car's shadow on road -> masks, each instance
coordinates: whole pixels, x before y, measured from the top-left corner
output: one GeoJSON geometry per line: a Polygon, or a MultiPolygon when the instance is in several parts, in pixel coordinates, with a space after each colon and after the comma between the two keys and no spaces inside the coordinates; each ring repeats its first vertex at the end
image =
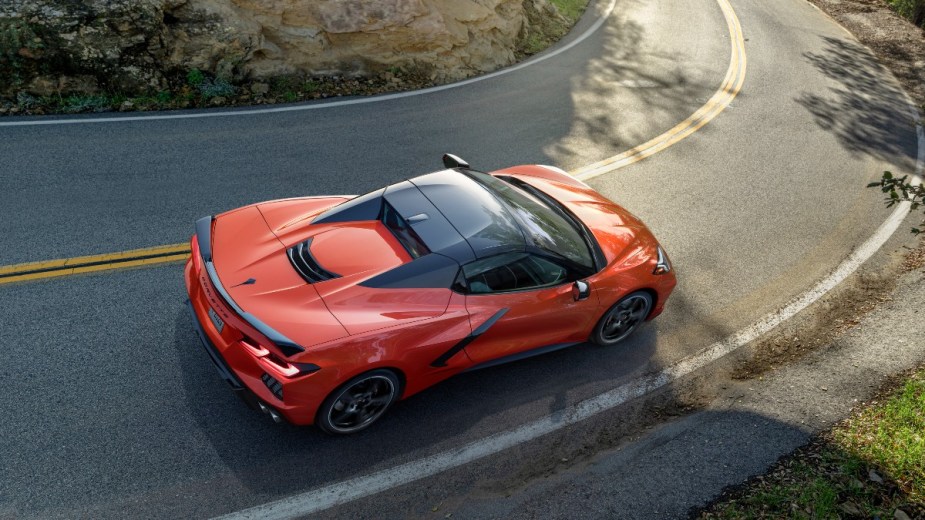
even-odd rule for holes
{"type": "Polygon", "coordinates": [[[642,371],[649,371],[656,343],[656,329],[649,323],[617,347],[605,348],[585,344],[518,362],[459,375],[399,403],[374,426],[367,430],[347,437],[331,437],[314,428],[272,423],[269,417],[248,408],[234,396],[225,382],[220,379],[194,331],[187,309],[178,307],[174,341],[178,364],[182,369],[185,405],[224,463],[254,493],[277,495],[308,489],[396,465],[411,459],[454,448],[561,410],[642,371]]]}

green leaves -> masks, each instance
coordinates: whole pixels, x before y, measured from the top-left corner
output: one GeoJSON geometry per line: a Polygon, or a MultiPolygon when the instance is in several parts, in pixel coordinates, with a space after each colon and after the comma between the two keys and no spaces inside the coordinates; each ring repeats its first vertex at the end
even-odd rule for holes
{"type": "MultiPolygon", "coordinates": [[[[925,204],[925,187],[921,184],[913,184],[909,179],[909,175],[905,175],[901,177],[897,178],[889,171],[885,171],[879,181],[869,183],[866,187],[879,187],[886,196],[885,204],[889,207],[902,202],[911,202],[911,210],[915,211],[925,204]]],[[[922,233],[919,228],[913,228],[912,232],[916,234],[922,233]]]]}

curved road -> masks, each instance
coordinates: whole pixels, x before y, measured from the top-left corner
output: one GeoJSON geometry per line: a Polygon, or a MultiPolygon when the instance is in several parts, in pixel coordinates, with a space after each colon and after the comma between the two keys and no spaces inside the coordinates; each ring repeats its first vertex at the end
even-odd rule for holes
{"type": "MultiPolygon", "coordinates": [[[[401,404],[374,429],[349,438],[329,438],[312,429],[275,425],[236,402],[199,347],[186,312],[179,264],[0,286],[0,341],[6,352],[0,370],[4,399],[0,401],[0,517],[205,517],[237,511],[449,450],[537,419],[691,355],[776,309],[823,277],[872,234],[889,213],[865,185],[886,170],[913,172],[917,153],[915,128],[903,92],[862,46],[811,5],[800,0],[732,0],[746,39],[748,73],[742,92],[721,115],[687,139],[647,159],[589,181],[592,185],[645,220],[670,252],[681,282],[665,313],[619,349],[602,350],[584,346],[455,378],[401,404]]],[[[226,117],[30,126],[0,126],[0,265],[156,246],[186,240],[195,218],[256,201],[298,195],[357,193],[438,168],[441,153],[451,150],[483,171],[520,163],[555,164],[571,171],[625,151],[667,131],[702,106],[722,84],[730,58],[729,30],[717,0],[617,0],[615,10],[591,37],[540,63],[458,88],[376,102],[299,111],[226,117]]],[[[356,510],[387,517],[428,514],[430,505],[401,499],[420,493],[448,497],[471,492],[486,468],[508,463],[505,458],[458,467],[445,483],[439,476],[370,498],[356,510]]],[[[563,44],[595,23],[595,5],[563,44]]],[[[545,453],[522,446],[517,457],[542,458],[545,453]]],[[[619,407],[595,420],[620,421],[619,407]]]]}

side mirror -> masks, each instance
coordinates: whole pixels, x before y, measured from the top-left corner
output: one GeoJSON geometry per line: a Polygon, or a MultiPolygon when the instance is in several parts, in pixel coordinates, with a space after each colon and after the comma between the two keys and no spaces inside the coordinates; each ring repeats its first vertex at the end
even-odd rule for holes
{"type": "Polygon", "coordinates": [[[587,299],[590,295],[591,291],[590,284],[586,281],[580,280],[575,282],[574,282],[572,290],[573,296],[575,301],[579,301],[587,299]]]}
{"type": "Polygon", "coordinates": [[[446,168],[450,169],[459,167],[464,168],[469,168],[469,164],[458,156],[451,154],[444,154],[442,158],[443,163],[446,168]]]}

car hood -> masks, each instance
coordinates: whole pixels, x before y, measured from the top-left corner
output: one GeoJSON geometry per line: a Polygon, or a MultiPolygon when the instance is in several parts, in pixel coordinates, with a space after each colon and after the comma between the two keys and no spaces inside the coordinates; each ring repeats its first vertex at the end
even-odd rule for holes
{"type": "Polygon", "coordinates": [[[313,285],[307,284],[294,269],[287,256],[286,247],[277,237],[257,206],[248,206],[216,217],[212,233],[212,257],[216,272],[227,293],[241,309],[257,317],[266,324],[301,346],[307,347],[346,336],[347,332],[327,308],[313,285]]]}

